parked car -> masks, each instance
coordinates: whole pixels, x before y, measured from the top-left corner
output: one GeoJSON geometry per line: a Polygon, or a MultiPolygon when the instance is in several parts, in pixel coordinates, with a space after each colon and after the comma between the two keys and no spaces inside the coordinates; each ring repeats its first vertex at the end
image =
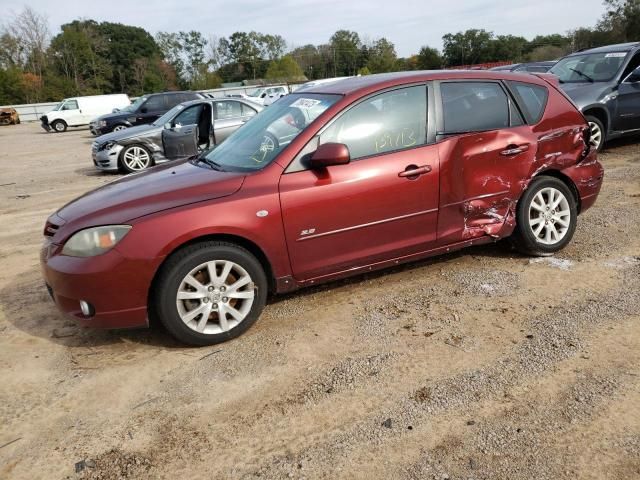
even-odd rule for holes
{"type": "Polygon", "coordinates": [[[585,115],[591,128],[591,138],[598,149],[602,149],[606,141],[630,133],[640,133],[640,42],[612,45],[576,52],[560,60],[550,71],[559,78],[562,88],[585,115]]]}
{"type": "Polygon", "coordinates": [[[556,63],[556,61],[542,61],[540,62],[519,63],[513,64],[500,66],[491,68],[490,70],[495,71],[527,72],[530,73],[545,73],[549,71],[556,63]]]}
{"type": "Polygon", "coordinates": [[[128,96],[124,94],[114,94],[110,95],[103,95],[75,97],[65,99],[61,102],[51,111],[40,118],[42,127],[47,131],[62,132],[66,131],[69,126],[74,127],[86,125],[96,116],[111,112],[115,109],[119,109],[124,108],[131,104],[128,96]]]}
{"type": "Polygon", "coordinates": [[[192,156],[222,142],[232,133],[263,109],[263,106],[243,99],[220,98],[195,100],[177,105],[151,124],[138,126],[100,136],[92,143],[92,156],[94,165],[100,170],[133,173],[144,170],[154,165],[168,161],[192,156]]]}
{"type": "Polygon", "coordinates": [[[289,94],[257,115],[218,146],[193,159],[171,163],[113,182],[76,199],[48,217],[41,260],[46,283],[59,309],[87,326],[115,328],[146,326],[149,318],[158,319],[175,337],[188,344],[205,345],[232,339],[248,329],[259,317],[269,292],[288,292],[298,288],[510,237],[522,253],[548,256],[568,245],[575,231],[578,215],[594,205],[604,173],[589,140],[590,130],[583,116],[560,91],[553,76],[480,71],[441,71],[370,75],[319,86],[304,92],[289,94]]]}
{"type": "Polygon", "coordinates": [[[282,97],[289,93],[287,87],[283,86],[277,86],[273,87],[264,87],[258,88],[254,90],[243,96],[245,98],[254,102],[267,106],[282,97]]]}
{"type": "Polygon", "coordinates": [[[192,100],[207,98],[204,94],[188,91],[173,91],[167,92],[150,94],[139,97],[130,105],[116,112],[107,114],[94,119],[90,125],[90,129],[93,134],[97,136],[112,132],[126,129],[133,126],[150,124],[175,106],[181,103],[192,100]]]}
{"type": "Polygon", "coordinates": [[[12,125],[20,124],[20,118],[18,113],[15,108],[9,107],[0,108],[0,125],[9,125],[14,124],[12,125]]]}

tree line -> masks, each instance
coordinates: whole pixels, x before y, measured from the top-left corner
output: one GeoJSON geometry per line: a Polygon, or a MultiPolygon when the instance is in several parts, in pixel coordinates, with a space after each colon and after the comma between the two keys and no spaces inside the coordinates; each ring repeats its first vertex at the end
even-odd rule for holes
{"type": "Polygon", "coordinates": [[[498,35],[480,28],[443,35],[442,50],[424,45],[415,56],[399,57],[392,41],[386,38],[368,39],[354,31],[337,30],[325,44],[290,47],[282,36],[255,32],[236,32],[228,37],[206,36],[199,31],[157,32],[154,36],[142,28],[118,23],[76,20],[61,26],[59,33],[52,35],[46,17],[27,7],[0,27],[0,105],[58,100],[67,96],[125,92],[131,95],[174,89],[206,89],[219,87],[224,82],[263,79],[270,81],[291,81],[407,70],[433,69],[505,61],[513,62],[551,60],[579,49],[640,39],[640,0],[605,0],[605,13],[594,27],[584,27],[564,33],[537,36],[531,40],[516,35],[498,35]]]}

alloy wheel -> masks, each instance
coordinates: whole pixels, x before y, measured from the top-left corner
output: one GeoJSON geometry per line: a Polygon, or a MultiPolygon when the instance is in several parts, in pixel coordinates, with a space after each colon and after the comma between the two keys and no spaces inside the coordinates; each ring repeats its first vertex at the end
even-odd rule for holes
{"type": "Polygon", "coordinates": [[[141,171],[149,167],[151,160],[150,156],[146,149],[138,146],[134,146],[127,148],[123,155],[123,161],[126,167],[132,171],[141,171]]]}
{"type": "Polygon", "coordinates": [[[590,140],[593,146],[598,149],[602,140],[602,131],[599,125],[595,122],[589,122],[590,132],[590,140]]]}
{"type": "Polygon", "coordinates": [[[123,125],[118,125],[113,128],[114,133],[115,132],[125,130],[127,127],[123,125]]]}
{"type": "Polygon", "coordinates": [[[241,323],[251,311],[255,296],[255,286],[250,274],[242,267],[234,262],[226,260],[213,260],[199,265],[188,273],[180,283],[176,296],[176,303],[178,314],[187,327],[199,333],[208,334],[217,334],[229,331],[241,323]]]}
{"type": "Polygon", "coordinates": [[[555,188],[548,187],[540,190],[532,199],[529,208],[529,225],[533,234],[538,242],[547,245],[554,245],[561,241],[568,232],[571,221],[571,212],[568,201],[564,194],[555,188]]]}

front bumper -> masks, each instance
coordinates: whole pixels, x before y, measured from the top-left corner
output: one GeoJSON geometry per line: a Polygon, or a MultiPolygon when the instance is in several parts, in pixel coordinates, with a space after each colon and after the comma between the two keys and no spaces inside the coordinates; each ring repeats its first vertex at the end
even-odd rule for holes
{"type": "Polygon", "coordinates": [[[135,328],[148,326],[147,305],[148,290],[160,261],[127,258],[114,249],[102,255],[84,258],[61,255],[62,246],[46,242],[41,251],[41,267],[46,285],[58,309],[82,325],[91,327],[115,329],[122,328],[135,328]],[[88,302],[94,309],[92,316],[85,316],[80,310],[80,299],[88,302]]]}
{"type": "Polygon", "coordinates": [[[96,146],[92,146],[92,159],[95,167],[100,170],[105,171],[118,171],[118,159],[123,147],[116,144],[111,149],[97,150],[96,146]]]}

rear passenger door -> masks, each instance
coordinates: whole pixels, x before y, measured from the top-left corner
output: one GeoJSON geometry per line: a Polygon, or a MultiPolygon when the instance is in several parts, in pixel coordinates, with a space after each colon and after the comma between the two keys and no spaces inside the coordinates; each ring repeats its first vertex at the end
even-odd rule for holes
{"type": "MultiPolygon", "coordinates": [[[[499,81],[487,81],[465,80],[461,81],[443,81],[435,84],[439,99],[437,135],[441,162],[440,183],[440,212],[438,226],[439,244],[446,244],[486,235],[496,236],[503,227],[514,220],[516,203],[524,180],[529,176],[536,150],[536,138],[507,88],[499,81]]],[[[543,99],[546,105],[546,95],[543,99]]]]}

